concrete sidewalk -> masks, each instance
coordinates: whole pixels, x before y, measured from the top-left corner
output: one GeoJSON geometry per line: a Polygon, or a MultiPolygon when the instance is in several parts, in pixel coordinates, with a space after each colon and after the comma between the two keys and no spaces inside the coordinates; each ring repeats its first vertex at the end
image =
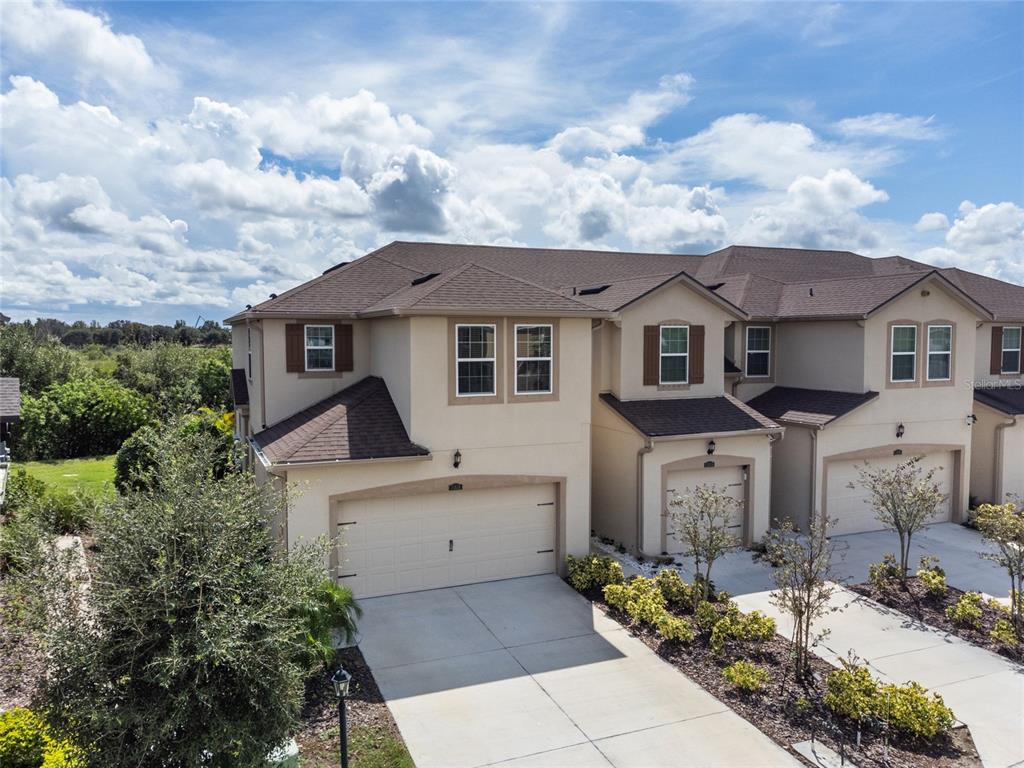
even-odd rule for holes
{"type": "MultiPolygon", "coordinates": [[[[829,630],[829,635],[814,649],[818,656],[837,664],[852,651],[880,678],[898,683],[914,680],[931,690],[940,693],[957,718],[969,726],[983,763],[991,768],[1007,768],[1024,762],[1024,668],[995,654],[923,624],[838,586],[831,604],[840,610],[818,621],[814,631],[829,630]]],[[[736,600],[742,611],[761,610],[777,620],[779,633],[788,636],[793,626],[770,602],[768,591],[737,596],[736,600]]]]}
{"type": "Polygon", "coordinates": [[[761,732],[675,669],[553,575],[518,579],[364,600],[360,648],[419,768],[466,768],[496,764],[508,768],[672,768],[726,766],[798,766],[798,762],[761,732]]]}

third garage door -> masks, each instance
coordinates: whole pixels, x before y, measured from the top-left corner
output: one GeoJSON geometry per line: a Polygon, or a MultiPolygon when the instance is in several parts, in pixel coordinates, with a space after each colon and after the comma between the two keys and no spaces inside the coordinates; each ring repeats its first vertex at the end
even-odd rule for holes
{"type": "Polygon", "coordinates": [[[340,502],[337,519],[343,543],[339,553],[338,583],[350,586],[358,597],[368,597],[554,572],[556,564],[556,501],[554,484],[540,484],[340,502]]]}
{"type": "MultiPolygon", "coordinates": [[[[834,462],[829,464],[827,480],[827,515],[836,522],[830,530],[830,536],[880,530],[885,527],[877,520],[875,510],[869,502],[870,496],[860,483],[859,467],[863,467],[866,462],[872,469],[891,468],[912,457],[905,455],[863,460],[834,462]]],[[[929,522],[943,522],[951,519],[951,502],[947,495],[951,493],[953,470],[953,455],[947,451],[923,456],[920,466],[926,472],[933,468],[938,469],[934,478],[947,498],[936,514],[929,522]]]]}

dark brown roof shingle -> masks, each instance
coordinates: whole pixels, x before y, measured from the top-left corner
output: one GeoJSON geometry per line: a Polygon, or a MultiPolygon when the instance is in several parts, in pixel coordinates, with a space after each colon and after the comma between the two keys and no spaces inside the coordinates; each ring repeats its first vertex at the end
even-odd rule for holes
{"type": "Polygon", "coordinates": [[[1013,416],[1024,415],[1024,388],[1018,387],[988,387],[984,388],[976,388],[974,392],[974,400],[1006,414],[1013,416]]]}
{"type": "Polygon", "coordinates": [[[778,428],[775,424],[733,398],[726,396],[695,398],[675,398],[621,401],[611,393],[602,393],[599,398],[642,433],[650,437],[665,437],[778,428]]]}
{"type": "Polygon", "coordinates": [[[430,455],[428,450],[410,440],[384,381],[380,377],[370,376],[253,436],[251,441],[271,464],[283,464],[422,456],[430,455]]]}
{"type": "Polygon", "coordinates": [[[823,426],[846,414],[878,397],[878,392],[853,393],[779,386],[777,386],[749,401],[748,405],[769,418],[815,426],[823,426]]]}
{"type": "Polygon", "coordinates": [[[2,377],[0,380],[0,417],[16,417],[20,416],[20,382],[19,378],[13,377],[2,377]]]}

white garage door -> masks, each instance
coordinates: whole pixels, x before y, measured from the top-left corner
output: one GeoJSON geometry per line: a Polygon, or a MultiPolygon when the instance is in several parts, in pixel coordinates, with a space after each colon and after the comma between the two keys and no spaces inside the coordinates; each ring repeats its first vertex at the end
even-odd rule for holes
{"type": "MultiPolygon", "coordinates": [[[[827,515],[836,521],[830,533],[836,535],[882,530],[884,526],[877,520],[875,510],[869,502],[871,496],[860,484],[859,467],[863,467],[866,461],[873,468],[891,468],[908,459],[910,455],[831,463],[828,470],[827,489],[827,515]],[[850,488],[851,483],[856,487],[850,488]]],[[[942,493],[949,494],[952,486],[953,458],[951,453],[943,452],[924,456],[920,466],[926,471],[935,468],[941,468],[936,474],[934,479],[939,482],[942,493]]],[[[951,519],[952,502],[948,498],[930,522],[943,522],[951,519]]]]}
{"type": "Polygon", "coordinates": [[[478,490],[451,491],[403,497],[341,502],[338,520],[342,543],[339,554],[338,583],[348,585],[360,598],[547,573],[555,571],[555,485],[547,484],[478,490]]]}
{"type": "MultiPolygon", "coordinates": [[[[725,489],[727,493],[739,502],[734,515],[729,522],[730,531],[736,538],[737,544],[741,543],[743,534],[743,519],[746,507],[744,490],[745,486],[743,475],[745,471],[741,466],[733,466],[671,472],[667,476],[667,498],[670,503],[675,495],[683,495],[700,485],[713,485],[725,489]]],[[[668,531],[666,547],[669,554],[677,554],[684,551],[685,545],[676,535],[670,518],[668,524],[668,531]]]]}

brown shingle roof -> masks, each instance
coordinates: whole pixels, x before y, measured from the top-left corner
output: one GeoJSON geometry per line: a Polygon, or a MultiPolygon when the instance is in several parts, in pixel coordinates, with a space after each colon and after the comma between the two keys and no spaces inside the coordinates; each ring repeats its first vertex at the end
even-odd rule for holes
{"type": "Polygon", "coordinates": [[[4,377],[0,379],[0,417],[16,417],[20,416],[20,380],[15,377],[4,377]]]}
{"type": "Polygon", "coordinates": [[[682,398],[621,401],[611,393],[602,393],[599,398],[642,433],[650,437],[663,437],[778,428],[774,423],[729,396],[697,398],[682,398]]]}
{"type": "Polygon", "coordinates": [[[975,388],[974,395],[975,400],[1010,416],[1024,415],[1024,388],[1016,387],[988,387],[986,388],[975,388]]]}
{"type": "Polygon", "coordinates": [[[878,397],[878,392],[855,393],[777,386],[748,401],[748,405],[769,418],[816,426],[824,426],[829,423],[878,397]]]}
{"type": "Polygon", "coordinates": [[[422,456],[430,455],[428,450],[410,440],[383,379],[370,376],[275,425],[254,435],[251,441],[271,464],[283,464],[422,456]]]}

